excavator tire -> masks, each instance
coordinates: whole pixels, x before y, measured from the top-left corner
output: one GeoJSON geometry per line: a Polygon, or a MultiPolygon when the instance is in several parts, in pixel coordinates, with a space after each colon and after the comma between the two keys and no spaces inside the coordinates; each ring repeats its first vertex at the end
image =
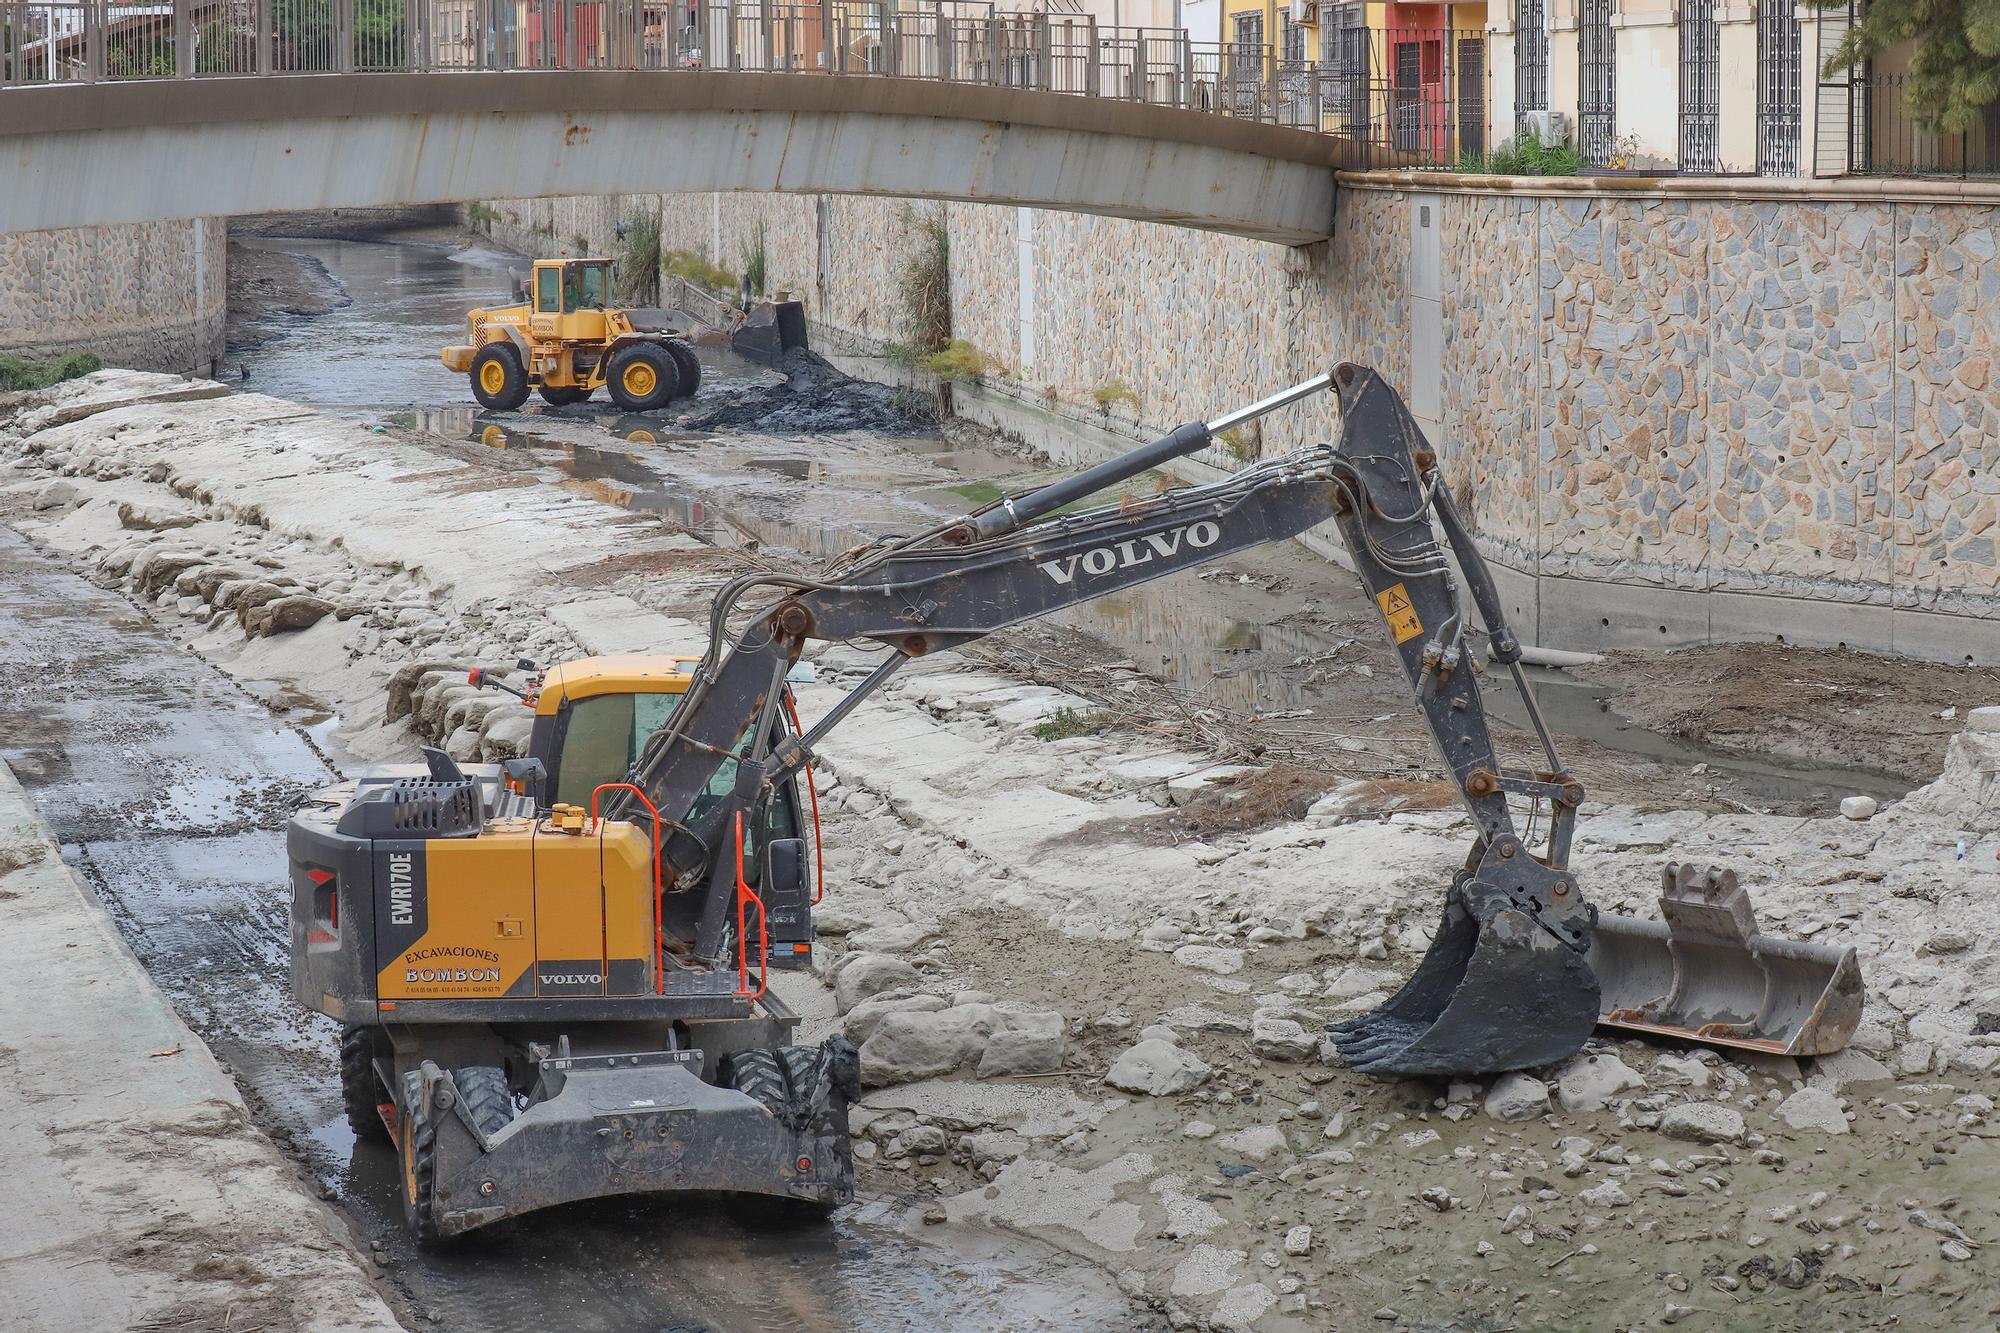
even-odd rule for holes
{"type": "Polygon", "coordinates": [[[529,391],[525,370],[518,352],[510,342],[496,342],[482,347],[475,356],[469,375],[474,398],[486,409],[500,411],[514,411],[526,401],[529,391]]]}
{"type": "Polygon", "coordinates": [[[376,1028],[343,1026],[338,1054],[342,1101],[347,1120],[357,1139],[381,1141],[390,1138],[378,1107],[391,1099],[375,1069],[374,1060],[377,1053],[376,1028]]]}
{"type": "Polygon", "coordinates": [[[682,341],[670,340],[664,345],[675,361],[680,374],[679,397],[692,398],[698,390],[702,375],[701,366],[692,348],[682,341]]]}
{"type": "Polygon", "coordinates": [[[483,1134],[492,1135],[511,1122],[515,1114],[512,1094],[504,1069],[493,1066],[467,1066],[452,1072],[463,1105],[475,1124],[483,1134]]]}
{"type": "Polygon", "coordinates": [[[442,1240],[432,1207],[435,1185],[435,1130],[431,1120],[422,1111],[421,1073],[413,1070],[403,1074],[398,1138],[401,1191],[406,1226],[420,1247],[430,1248],[442,1240]]]}
{"type": "Polygon", "coordinates": [[[729,1087],[752,1098],[781,1120],[787,1119],[790,1108],[789,1082],[778,1051],[770,1049],[755,1049],[736,1053],[730,1057],[726,1074],[729,1087]]]}
{"type": "Polygon", "coordinates": [[[554,386],[546,384],[539,386],[538,392],[545,403],[555,407],[567,406],[586,401],[591,396],[591,389],[579,386],[554,386]]]}
{"type": "Polygon", "coordinates": [[[677,360],[667,349],[656,343],[642,341],[625,345],[614,354],[607,369],[607,388],[614,403],[623,410],[638,412],[662,408],[680,394],[680,370],[677,360]]]}

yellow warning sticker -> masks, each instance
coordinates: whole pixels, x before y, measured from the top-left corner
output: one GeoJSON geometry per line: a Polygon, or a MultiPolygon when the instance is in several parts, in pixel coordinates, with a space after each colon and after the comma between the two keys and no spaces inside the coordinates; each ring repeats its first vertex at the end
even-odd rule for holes
{"type": "Polygon", "coordinates": [[[1405,586],[1399,583],[1377,594],[1376,599],[1395,641],[1398,645],[1423,634],[1423,625],[1408,596],[1405,586]]]}

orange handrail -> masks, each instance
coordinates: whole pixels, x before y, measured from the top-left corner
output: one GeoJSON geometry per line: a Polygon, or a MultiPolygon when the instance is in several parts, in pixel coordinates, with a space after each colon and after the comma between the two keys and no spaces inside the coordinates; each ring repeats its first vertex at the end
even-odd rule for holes
{"type": "Polygon", "coordinates": [[[739,995],[753,1000],[761,998],[767,989],[769,940],[764,902],[750,888],[744,876],[743,847],[743,815],[739,810],[734,817],[734,831],[736,858],[739,972],[739,995]],[[759,920],[760,954],[758,986],[754,992],[750,991],[745,908],[746,900],[755,903],[759,920]]]}
{"type": "Polygon", "coordinates": [[[592,791],[590,806],[591,820],[598,820],[598,797],[604,790],[625,790],[631,792],[646,806],[653,818],[652,838],[653,876],[655,892],[656,994],[664,994],[665,955],[665,936],[661,833],[662,824],[657,807],[639,787],[626,781],[601,784],[592,791]]]}
{"type": "MultiPolygon", "coordinates": [[[[824,878],[823,845],[816,789],[813,780],[813,767],[809,761],[802,768],[811,803],[815,856],[815,894],[813,905],[818,905],[824,897],[824,878]]],[[[791,692],[787,689],[783,698],[784,705],[789,716],[795,733],[803,734],[803,730],[791,692]]]]}

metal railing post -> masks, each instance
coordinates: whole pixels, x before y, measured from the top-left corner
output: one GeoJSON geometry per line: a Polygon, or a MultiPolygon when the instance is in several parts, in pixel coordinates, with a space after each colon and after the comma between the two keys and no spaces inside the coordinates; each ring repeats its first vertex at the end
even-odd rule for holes
{"type": "Polygon", "coordinates": [[[832,0],[821,0],[820,7],[823,49],[822,54],[822,66],[829,75],[844,73],[844,43],[836,43],[836,25],[832,0]]]}
{"type": "Polygon", "coordinates": [[[354,70],[356,63],[355,45],[356,37],[353,8],[354,0],[334,0],[332,11],[332,31],[334,44],[333,61],[336,72],[349,73],[354,70]]]}
{"type": "MultiPolygon", "coordinates": [[[[82,12],[84,35],[83,81],[94,82],[100,78],[104,59],[104,0],[85,0],[82,12]]],[[[52,22],[48,41],[52,50],[55,44],[52,22]]]]}
{"type": "Polygon", "coordinates": [[[256,0],[254,12],[255,73],[266,76],[272,72],[274,21],[271,0],[256,0]]]}
{"type": "Polygon", "coordinates": [[[1098,96],[1100,91],[1100,51],[1096,19],[1094,15],[1086,17],[1086,51],[1085,94],[1092,97],[1098,96]]]}
{"type": "MultiPolygon", "coordinates": [[[[194,77],[194,48],[192,14],[191,9],[193,0],[173,0],[173,39],[175,51],[175,77],[185,79],[194,77]]],[[[18,24],[14,31],[20,31],[18,24]]]]}
{"type": "Polygon", "coordinates": [[[938,48],[938,61],[937,78],[941,80],[951,79],[952,58],[953,52],[951,21],[940,6],[935,12],[936,31],[935,38],[938,48]]]}

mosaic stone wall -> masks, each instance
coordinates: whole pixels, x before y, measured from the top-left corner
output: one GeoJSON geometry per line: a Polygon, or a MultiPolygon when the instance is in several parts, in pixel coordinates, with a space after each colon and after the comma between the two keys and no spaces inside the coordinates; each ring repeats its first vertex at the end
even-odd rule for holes
{"type": "Polygon", "coordinates": [[[0,235],[0,352],[41,360],[83,351],[95,352],[109,365],[174,373],[209,373],[223,352],[227,306],[225,221],[218,218],[0,235]]]}
{"type": "MultiPolygon", "coordinates": [[[[1820,626],[1801,638],[1846,642],[1841,609],[2000,617],[2000,207],[1839,197],[1765,203],[1676,193],[1651,197],[1431,193],[1440,226],[1442,454],[1453,490],[1496,562],[1537,580],[1545,625],[1551,597],[1612,598],[1621,586],[1682,597],[1672,642],[1708,634],[1705,593],[1771,596],[1758,606],[1819,608],[1820,626]]],[[[1139,436],[1204,416],[1347,359],[1373,365],[1407,394],[1412,366],[1412,195],[1386,179],[1343,188],[1333,242],[1295,250],[1155,225],[1052,213],[1032,215],[1025,302],[1021,212],[1009,207],[948,204],[955,332],[1010,369],[1006,390],[1139,436]],[[1032,364],[1023,366],[1022,319],[1032,319],[1032,364]],[[1132,394],[1100,409],[1097,393],[1119,385],[1132,394]]],[[[909,241],[895,202],[724,197],[701,196],[662,200],[672,246],[732,253],[762,217],[774,275],[800,291],[822,325],[878,341],[896,336],[895,281],[909,241]]],[[[1328,410],[1283,415],[1211,461],[1270,455],[1335,428],[1328,410]]],[[[1562,619],[1571,642],[1599,623],[1596,610],[1562,619]]],[[[1883,617],[1854,639],[1882,648],[1892,636],[1883,617]]],[[[1934,624],[1918,652],[1948,657],[1934,624]]]]}

